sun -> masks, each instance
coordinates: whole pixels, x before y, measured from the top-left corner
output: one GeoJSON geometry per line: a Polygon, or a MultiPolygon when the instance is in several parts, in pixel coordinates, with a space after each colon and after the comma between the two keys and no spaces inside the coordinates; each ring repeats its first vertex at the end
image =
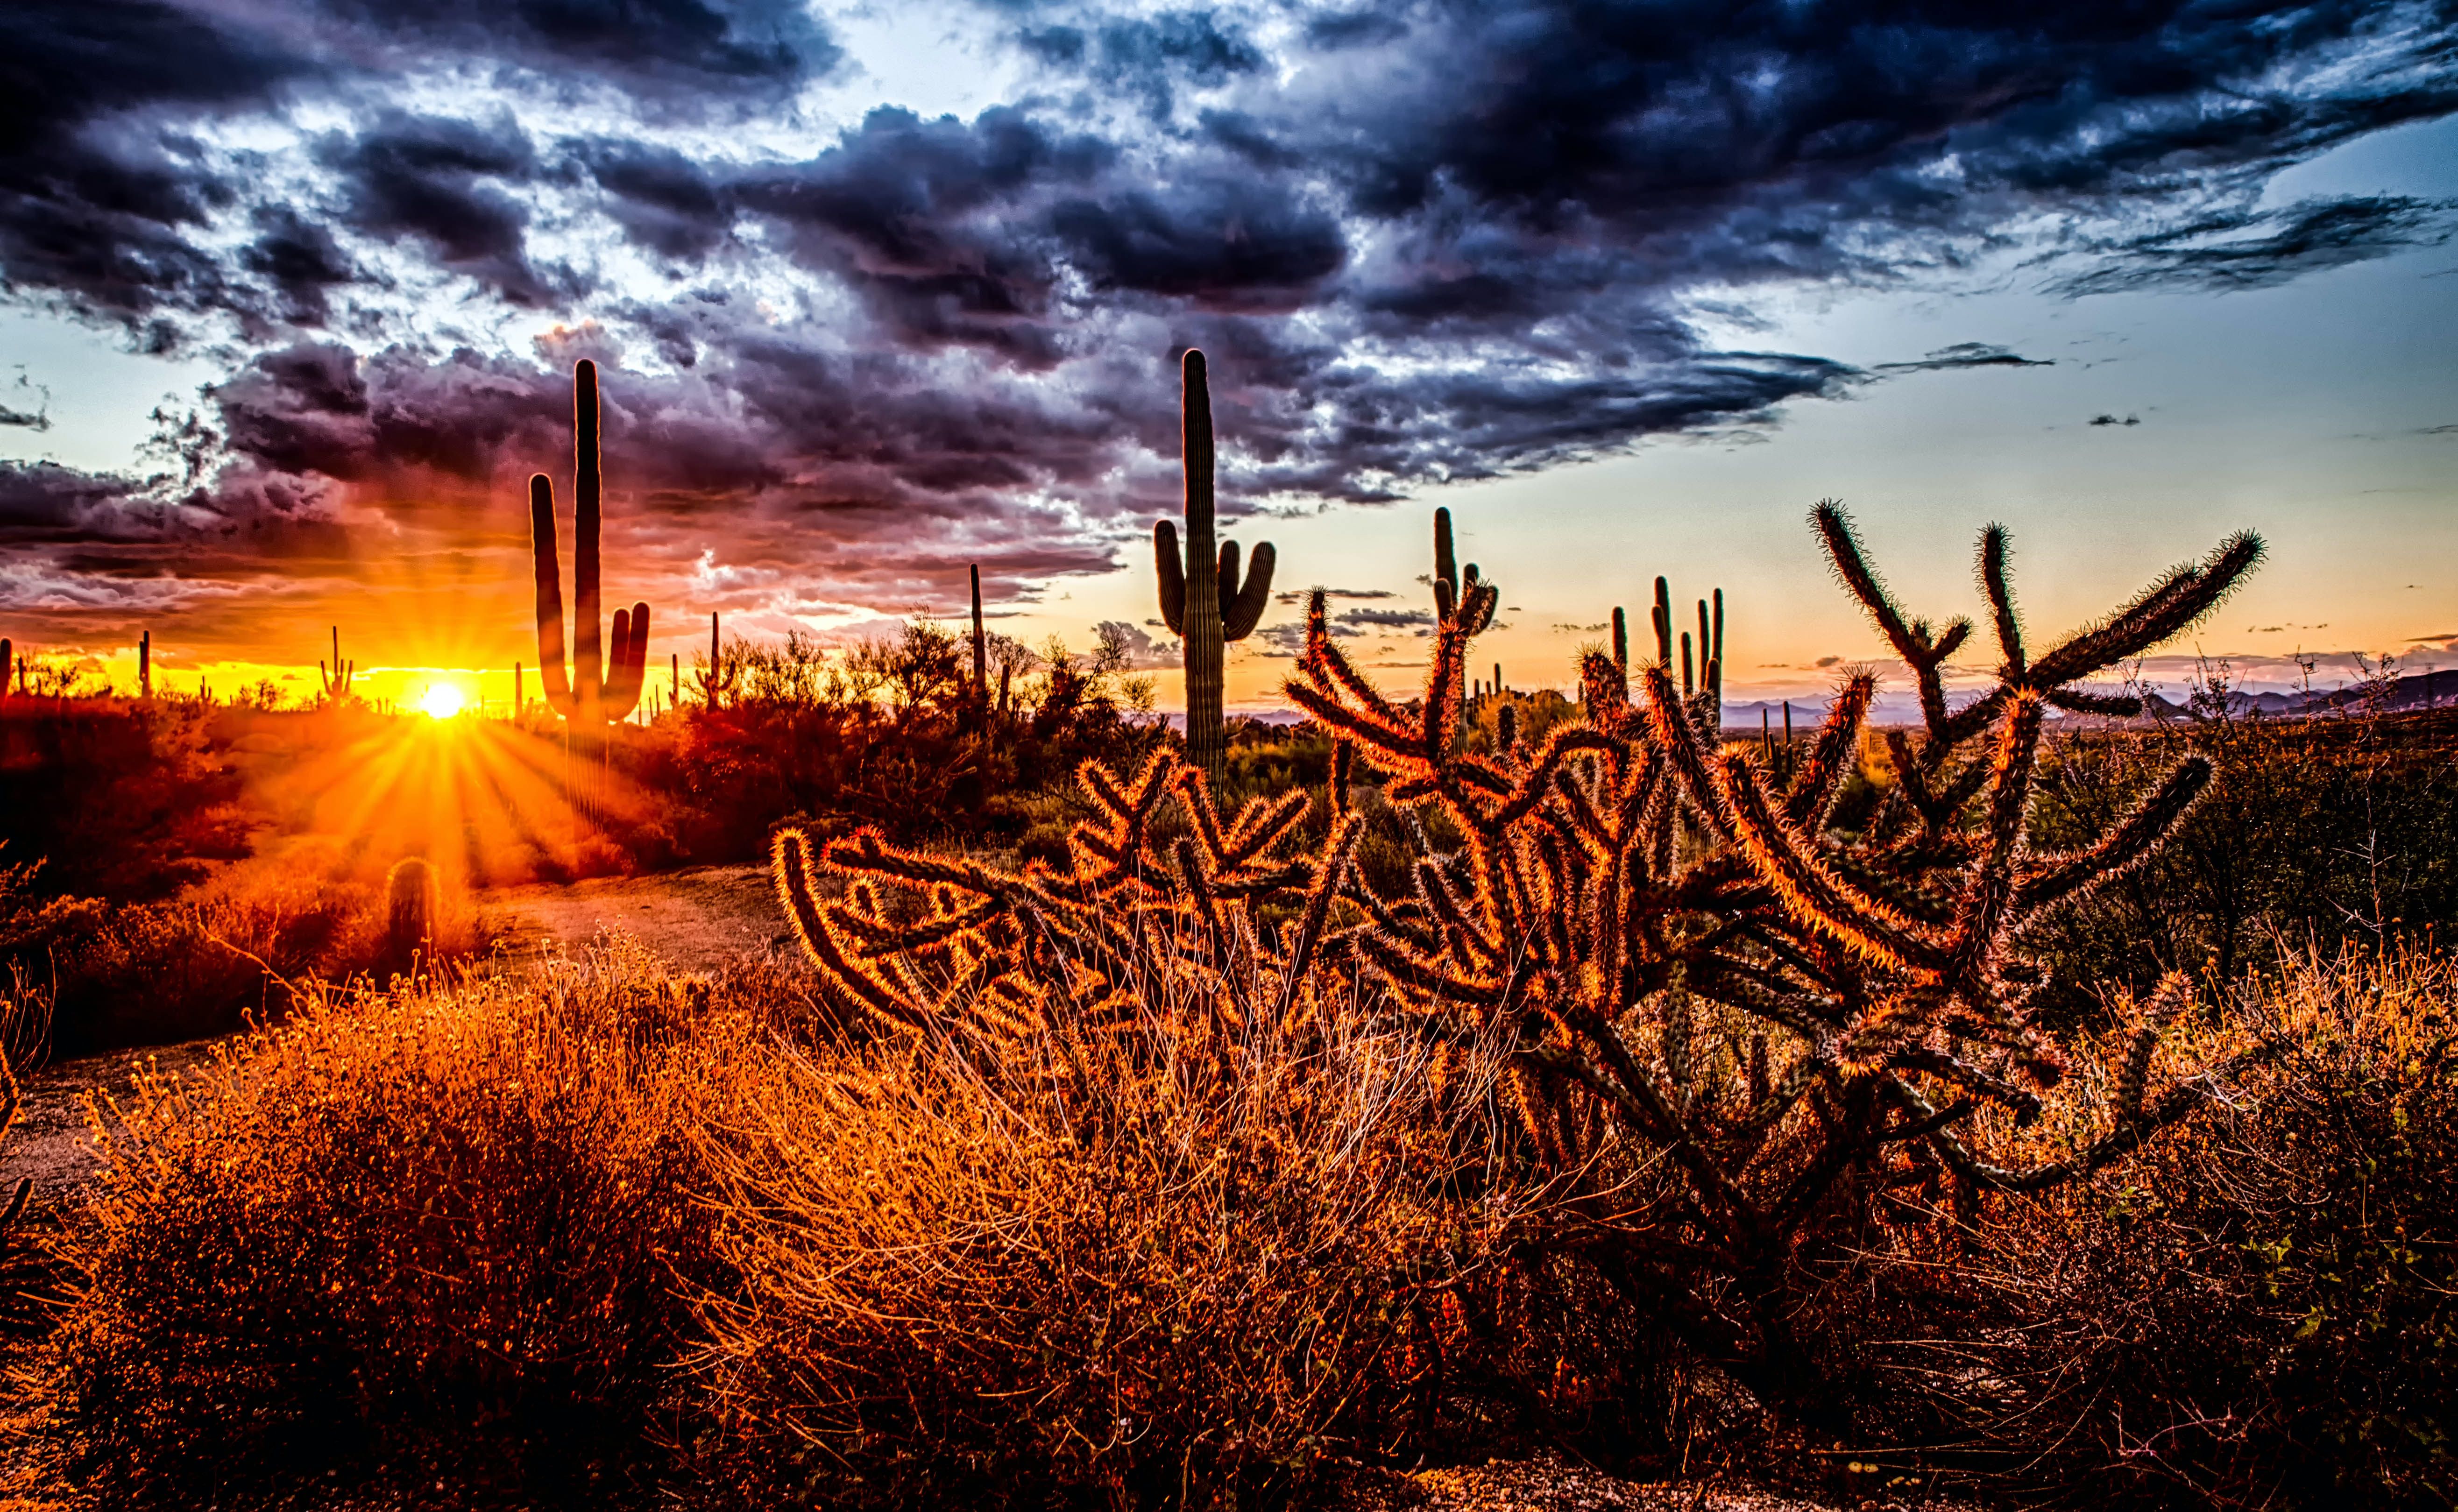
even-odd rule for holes
{"type": "Polygon", "coordinates": [[[425,714],[439,720],[450,719],[461,714],[465,706],[465,695],[457,684],[438,683],[430,686],[424,695],[420,706],[425,714]]]}

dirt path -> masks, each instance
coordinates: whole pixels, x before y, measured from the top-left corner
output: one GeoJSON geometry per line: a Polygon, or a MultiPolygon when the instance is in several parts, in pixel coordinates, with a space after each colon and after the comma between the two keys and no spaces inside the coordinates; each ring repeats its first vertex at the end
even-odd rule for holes
{"type": "Polygon", "coordinates": [[[487,891],[476,898],[480,922],[511,960],[531,959],[553,950],[569,951],[586,944],[602,930],[626,932],[677,971],[706,970],[749,956],[789,955],[795,950],[764,868],[745,865],[702,867],[644,877],[598,879],[567,885],[540,885],[487,891]]]}
{"type": "Polygon", "coordinates": [[[208,1060],[218,1040],[202,1040],[176,1046],[117,1051],[58,1063],[20,1077],[22,1100],[18,1121],[0,1151],[0,1192],[10,1191],[21,1177],[33,1181],[28,1211],[40,1219],[89,1183],[99,1167],[83,1098],[90,1090],[124,1096],[138,1069],[180,1071],[208,1060]]]}
{"type": "MultiPolygon", "coordinates": [[[[584,946],[605,930],[627,933],[679,972],[710,969],[739,959],[794,953],[763,867],[708,867],[648,877],[595,880],[567,886],[534,886],[487,892],[476,899],[479,920],[510,964],[584,946]]],[[[29,1206],[39,1212],[71,1198],[92,1179],[97,1166],[83,1099],[88,1091],[124,1094],[136,1071],[149,1066],[167,1071],[183,1070],[210,1059],[216,1040],[114,1052],[54,1064],[20,1077],[24,1097],[17,1125],[0,1150],[0,1201],[21,1177],[34,1181],[29,1206]]]]}

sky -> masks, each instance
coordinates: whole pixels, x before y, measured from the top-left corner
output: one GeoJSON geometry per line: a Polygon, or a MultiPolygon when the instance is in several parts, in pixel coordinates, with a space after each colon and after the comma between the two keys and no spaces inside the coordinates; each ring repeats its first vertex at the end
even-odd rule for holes
{"type": "Polygon", "coordinates": [[[1226,533],[1276,545],[1282,601],[1229,659],[1231,705],[1268,708],[1297,647],[1304,589],[1332,589],[1336,628],[1396,685],[1423,655],[1431,509],[1446,505],[1505,607],[1477,658],[1516,687],[1561,686],[1618,604],[1640,622],[1659,572],[1679,601],[1726,592],[1728,701],[1811,697],[1880,643],[1826,575],[1804,521],[1813,501],[1843,498],[1909,609],[1939,619],[1975,610],[1970,544],[1985,522],[2010,526],[2027,620],[2052,635],[2244,527],[2273,548],[2257,580],[2144,673],[2173,689],[2205,658],[2253,687],[2343,679],[2360,654],[2458,667],[2458,6],[1427,3],[1132,8],[991,0],[840,7],[791,0],[36,0],[14,7],[0,73],[0,635],[132,681],[136,636],[151,632],[160,685],[310,684],[333,627],[377,694],[407,699],[437,679],[500,702],[515,660],[533,662],[524,479],[545,469],[570,503],[570,364],[590,356],[605,374],[608,603],[651,603],[653,662],[704,646],[709,612],[749,636],[878,634],[902,614],[955,614],[978,563],[994,628],[1035,644],[1122,623],[1173,705],[1175,655],[1153,597],[1152,522],[1178,512],[1176,361],[1192,344],[1211,360],[1226,533]]]}

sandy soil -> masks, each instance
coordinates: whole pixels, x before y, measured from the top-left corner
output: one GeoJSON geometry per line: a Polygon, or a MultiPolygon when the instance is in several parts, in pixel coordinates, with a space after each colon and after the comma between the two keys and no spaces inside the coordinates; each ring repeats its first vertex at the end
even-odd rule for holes
{"type": "Polygon", "coordinates": [[[520,960],[584,945],[603,930],[628,934],[678,971],[707,970],[744,957],[790,956],[796,951],[764,867],[716,865],[645,877],[598,879],[567,885],[540,885],[487,891],[476,898],[480,922],[509,959],[520,960]]]}
{"type": "Polygon", "coordinates": [[[106,1094],[125,1092],[138,1069],[183,1070],[209,1059],[216,1041],[208,1040],[169,1046],[114,1052],[55,1064],[19,1077],[23,1098],[16,1126],[0,1150],[0,1193],[11,1190],[20,1178],[32,1179],[29,1214],[40,1222],[90,1182],[98,1168],[84,1097],[90,1090],[106,1094]]]}

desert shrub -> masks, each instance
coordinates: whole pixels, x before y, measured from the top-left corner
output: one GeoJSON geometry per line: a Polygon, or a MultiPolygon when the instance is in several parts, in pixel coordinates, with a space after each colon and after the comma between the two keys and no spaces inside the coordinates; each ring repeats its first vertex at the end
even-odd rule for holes
{"type": "Polygon", "coordinates": [[[2353,712],[2348,717],[2281,720],[2238,710],[2217,678],[2186,705],[2186,716],[2155,730],[2092,729],[2052,741],[2043,762],[2038,826],[2050,844],[2093,832],[2135,803],[2189,752],[2213,763],[2211,790],[2177,825],[2159,853],[2074,907],[2043,922],[2031,943],[2048,975],[2041,1007],[2060,1022],[2088,1022],[2107,989],[2120,984],[2142,992],[2166,972],[2183,970],[2212,989],[2225,988],[2248,970],[2276,970],[2281,942],[2293,951],[2383,942],[2458,916],[2458,739],[2446,716],[2353,712]]]}
{"type": "Polygon", "coordinates": [[[990,1042],[886,1040],[843,1059],[782,1057],[732,1084],[740,1098],[707,1134],[723,1198],[718,1242],[740,1291],[708,1297],[709,1380],[740,1445],[734,1494],[757,1505],[1246,1505],[1298,1495],[1331,1458],[1414,1457],[1427,1449],[1447,1361],[1462,1345],[1460,1295],[1517,1216],[1515,1190],[1483,1181],[1492,1059],[1443,1057],[1349,999],[1285,1033],[1270,1014],[1241,1019],[1219,985],[1153,951],[1140,967],[1135,1003],[1095,1032],[1070,1024],[990,1042]]]}
{"type": "MultiPolygon", "coordinates": [[[[236,1029],[249,1013],[281,1013],[289,1003],[289,984],[370,977],[380,984],[403,965],[389,952],[385,898],[380,881],[331,868],[331,858],[313,848],[238,862],[173,900],[114,907],[93,899],[37,899],[0,891],[0,957],[23,977],[43,984],[54,1001],[50,1051],[70,1056],[126,1046],[174,1043],[236,1029]]],[[[441,889],[428,932],[431,961],[464,959],[483,943],[467,890],[455,885],[441,889]]]]}
{"type": "Polygon", "coordinates": [[[140,1077],[107,1142],[111,1162],[91,1214],[64,1242],[83,1284],[61,1327],[52,1382],[53,1433],[76,1448],[73,1476],[111,1500],[191,1505],[202,1491],[309,1482],[493,1487],[499,1496],[615,1495],[656,1439],[686,1319],[677,1279],[706,1274],[686,1115],[694,1072],[730,1018],[695,1018],[672,983],[604,958],[427,995],[309,1008],[219,1051],[210,1067],[184,1079],[140,1077]]]}
{"type": "Polygon", "coordinates": [[[2197,1032],[2260,1037],[2278,1053],[2242,1072],[2226,1098],[2100,1181],[2002,1206],[1880,1284],[1927,1346],[1895,1349],[1887,1411],[1897,1440],[1949,1446],[1904,1457],[1954,1468],[1985,1487],[2182,1506],[2449,1506],[2458,1490],[2458,966],[2447,957],[2396,948],[2303,959],[2223,1006],[2234,1025],[2197,1032]]]}
{"type": "Polygon", "coordinates": [[[198,704],[168,699],[141,703],[111,698],[20,699],[0,704],[0,839],[11,862],[44,861],[30,884],[43,892],[125,901],[159,900],[204,877],[209,862],[246,855],[251,821],[240,804],[243,784],[230,763],[227,744],[210,730],[210,711],[198,704]]]}

